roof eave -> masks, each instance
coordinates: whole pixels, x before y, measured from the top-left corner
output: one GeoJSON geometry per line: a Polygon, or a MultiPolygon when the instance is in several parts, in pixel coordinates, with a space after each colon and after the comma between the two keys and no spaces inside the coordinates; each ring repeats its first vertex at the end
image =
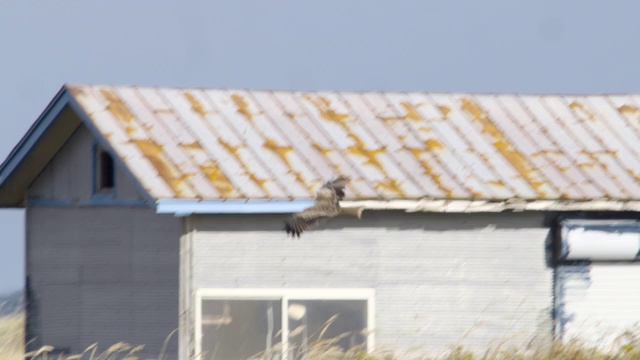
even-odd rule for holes
{"type": "Polygon", "coordinates": [[[58,92],[38,118],[32,125],[18,143],[12,150],[2,164],[0,164],[0,189],[4,183],[20,164],[24,158],[53,122],[68,103],[69,99],[69,95],[65,85],[58,92]]]}
{"type": "MultiPolygon", "coordinates": [[[[530,200],[524,201],[502,200],[445,200],[421,199],[423,200],[361,200],[340,201],[343,208],[362,208],[366,210],[398,210],[406,212],[461,213],[478,213],[512,211],[518,212],[527,211],[538,212],[555,211],[559,212],[578,211],[640,211],[640,200],[530,200]]],[[[156,214],[173,214],[177,216],[187,216],[195,214],[259,214],[292,213],[301,211],[314,203],[314,199],[282,200],[251,200],[247,199],[233,200],[203,200],[181,199],[161,199],[156,202],[156,214]]]]}

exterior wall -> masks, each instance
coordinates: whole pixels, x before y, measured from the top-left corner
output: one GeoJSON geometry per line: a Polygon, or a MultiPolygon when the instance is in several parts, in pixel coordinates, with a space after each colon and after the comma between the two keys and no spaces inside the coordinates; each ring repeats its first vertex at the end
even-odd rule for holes
{"type": "Polygon", "coordinates": [[[640,289],[638,285],[640,281],[640,263],[621,262],[613,263],[590,263],[558,266],[557,271],[557,295],[559,327],[558,331],[564,341],[569,341],[574,337],[592,344],[597,344],[604,348],[614,345],[614,341],[625,331],[640,323],[640,289]]]}
{"type": "Polygon", "coordinates": [[[389,212],[365,212],[362,220],[336,219],[316,230],[304,234],[300,240],[287,239],[282,228],[283,216],[268,215],[216,216],[196,216],[192,218],[195,229],[189,254],[182,254],[192,262],[188,293],[200,288],[375,288],[375,343],[377,348],[407,349],[412,348],[434,352],[450,345],[462,344],[481,350],[491,342],[508,339],[515,344],[536,335],[543,338],[551,335],[553,306],[552,270],[548,265],[547,242],[550,229],[543,226],[543,214],[515,213],[461,215],[389,212]]]}
{"type": "MultiPolygon", "coordinates": [[[[76,353],[98,341],[99,352],[119,341],[146,345],[141,358],[157,358],[164,340],[174,330],[178,328],[179,261],[179,240],[182,233],[181,220],[169,215],[157,215],[144,204],[143,199],[124,171],[116,166],[114,196],[95,195],[93,191],[94,169],[94,139],[86,127],[80,126],[28,189],[26,216],[27,258],[27,341],[37,338],[29,348],[37,348],[41,345],[50,345],[76,353]]],[[[174,334],[168,346],[167,358],[175,358],[177,354],[177,334],[174,334]]]]}
{"type": "MultiPolygon", "coordinates": [[[[99,342],[100,352],[119,341],[146,345],[140,358],[156,358],[166,337],[178,327],[178,283],[179,239],[181,232],[180,219],[167,215],[156,215],[152,210],[141,208],[111,207],[94,207],[90,208],[37,206],[27,208],[27,269],[29,298],[27,336],[28,340],[37,337],[31,348],[47,345],[68,349],[73,353],[81,352],[94,342],[99,342]]],[[[177,358],[177,334],[173,334],[165,358],[177,358]]]]}
{"type": "MultiPolygon", "coordinates": [[[[94,172],[93,163],[95,139],[85,126],[80,126],[32,184],[28,190],[28,196],[30,200],[48,201],[63,200],[77,204],[85,204],[91,201],[94,195],[93,188],[93,176],[94,172]]],[[[142,197],[124,171],[116,166],[115,173],[115,199],[133,201],[143,201],[142,197]]]]}

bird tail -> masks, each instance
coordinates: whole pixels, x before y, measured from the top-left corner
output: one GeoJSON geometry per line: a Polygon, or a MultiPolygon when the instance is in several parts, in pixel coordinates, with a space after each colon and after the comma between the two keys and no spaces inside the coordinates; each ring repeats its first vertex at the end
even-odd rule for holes
{"type": "Polygon", "coordinates": [[[363,207],[359,207],[355,208],[341,208],[341,215],[352,216],[356,217],[359,219],[361,219],[362,213],[364,209],[363,207]]]}

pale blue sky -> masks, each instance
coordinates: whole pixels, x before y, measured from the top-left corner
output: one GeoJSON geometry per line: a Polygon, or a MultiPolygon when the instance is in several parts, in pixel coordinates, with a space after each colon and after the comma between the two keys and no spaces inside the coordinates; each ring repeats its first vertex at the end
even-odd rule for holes
{"type": "MultiPolygon", "coordinates": [[[[640,2],[616,0],[454,1],[373,1],[369,0],[271,1],[116,1],[41,1],[11,0],[0,2],[0,158],[4,159],[64,82],[85,83],[305,90],[379,90],[469,92],[574,93],[640,92],[640,21],[640,2]]],[[[24,227],[22,211],[0,210],[0,293],[22,287],[24,275],[24,227]]]]}

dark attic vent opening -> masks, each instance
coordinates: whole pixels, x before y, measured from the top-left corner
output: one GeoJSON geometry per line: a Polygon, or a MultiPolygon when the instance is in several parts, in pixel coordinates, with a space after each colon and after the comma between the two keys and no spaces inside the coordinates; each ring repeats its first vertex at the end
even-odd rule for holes
{"type": "Polygon", "coordinates": [[[113,190],[115,183],[115,172],[114,163],[113,159],[110,154],[103,149],[99,148],[98,150],[97,157],[98,167],[97,165],[98,173],[98,191],[104,191],[113,190]]]}

